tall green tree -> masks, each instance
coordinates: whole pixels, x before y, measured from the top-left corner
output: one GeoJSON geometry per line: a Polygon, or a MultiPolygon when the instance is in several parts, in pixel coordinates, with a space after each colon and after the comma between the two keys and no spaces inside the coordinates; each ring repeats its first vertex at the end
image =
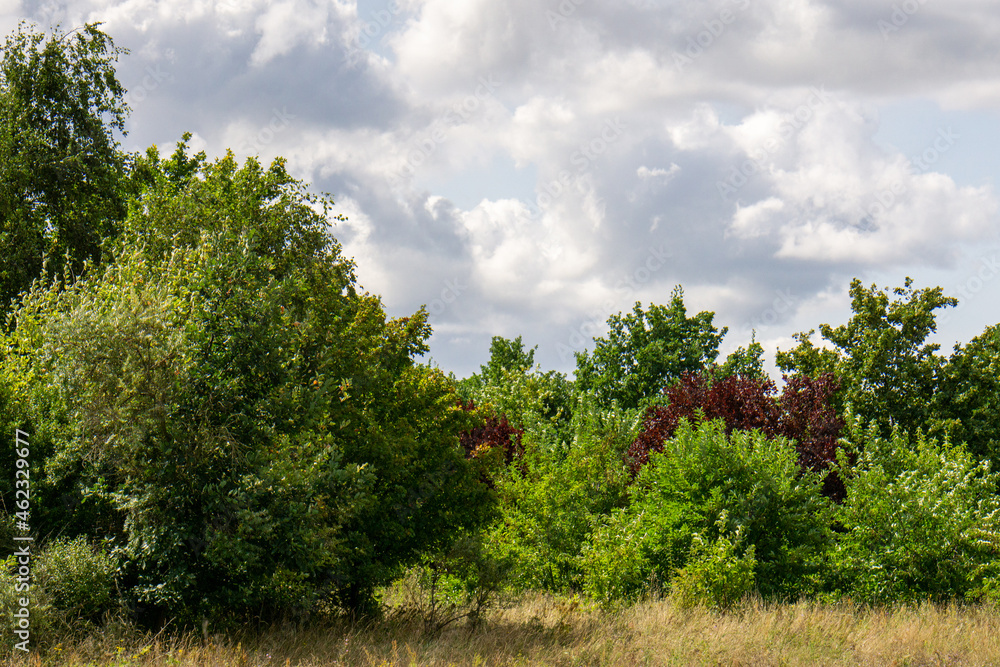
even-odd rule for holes
{"type": "Polygon", "coordinates": [[[814,377],[826,372],[833,372],[841,387],[835,399],[840,410],[850,402],[855,414],[864,420],[877,422],[885,435],[889,435],[894,424],[912,433],[917,427],[937,431],[948,426],[933,409],[934,397],[946,359],[937,353],[939,346],[925,342],[936,329],[936,310],[958,304],[956,299],[944,296],[941,287],[915,289],[911,278],[906,279],[903,287],[881,290],[874,285],[867,289],[857,278],[850,285],[853,315],[847,324],[835,327],[828,324],[820,324],[820,334],[832,345],[818,348],[810,339],[812,331],[795,335],[799,345],[791,350],[777,353],[777,365],[782,371],[814,377]]]}
{"type": "Polygon", "coordinates": [[[934,411],[944,419],[950,419],[953,441],[966,443],[971,454],[978,459],[987,458],[992,461],[994,470],[1000,470],[1000,323],[987,328],[983,333],[964,346],[957,345],[943,370],[941,382],[934,398],[934,411]]]}
{"type": "MultiPolygon", "coordinates": [[[[457,438],[472,422],[458,404],[453,383],[437,371],[415,363],[431,332],[423,310],[405,318],[387,319],[378,297],[356,291],[353,267],[329,232],[328,200],[310,196],[278,160],[265,169],[252,159],[240,166],[231,154],[212,163],[187,155],[183,141],[174,155],[162,161],[153,150],[146,155],[148,185],[127,220],[110,262],[63,289],[34,288],[16,313],[7,368],[28,379],[27,421],[50,440],[39,493],[71,490],[81,503],[99,497],[106,516],[88,532],[105,525],[122,563],[122,583],[150,621],[173,616],[182,620],[270,618],[301,610],[322,599],[354,609],[371,606],[373,590],[426,551],[439,551],[461,532],[474,529],[488,518],[493,493],[481,482],[477,462],[467,460],[457,438]]],[[[40,531],[79,533],[76,514],[40,517],[40,531]]]]}
{"type": "Polygon", "coordinates": [[[6,310],[11,299],[24,290],[45,268],[49,277],[80,272],[87,261],[101,261],[103,241],[116,235],[126,211],[125,177],[127,160],[114,137],[114,131],[123,133],[127,107],[123,100],[125,91],[115,75],[114,63],[123,51],[93,23],[66,34],[57,30],[48,36],[24,23],[5,41],[0,58],[0,253],[5,258],[0,270],[0,308],[6,310]]]}
{"type": "Polygon", "coordinates": [[[718,355],[718,348],[728,329],[717,330],[713,324],[714,313],[705,311],[689,318],[683,300],[683,289],[679,286],[674,289],[669,306],[651,304],[646,312],[637,301],[631,313],[612,315],[607,321],[610,330],[607,337],[594,338],[594,351],[576,354],[576,387],[582,391],[593,390],[603,402],[617,401],[624,408],[637,407],[642,399],[655,395],[684,372],[698,372],[714,362],[718,355]]]}

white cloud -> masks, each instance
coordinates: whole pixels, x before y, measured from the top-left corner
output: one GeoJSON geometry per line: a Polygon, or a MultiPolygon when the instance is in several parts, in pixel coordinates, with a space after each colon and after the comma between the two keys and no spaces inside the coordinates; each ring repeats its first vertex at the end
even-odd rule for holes
{"type": "MultiPolygon", "coordinates": [[[[292,170],[333,195],[350,220],[335,227],[364,284],[401,313],[434,303],[435,357],[457,369],[475,368],[493,334],[525,336],[544,364],[573,365],[558,352],[633,300],[664,302],[677,282],[686,285],[690,310],[719,308],[719,319],[744,323],[774,309],[767,340],[788,339],[787,328],[830,309],[851,275],[903,267],[947,267],[962,247],[996,232],[997,195],[987,181],[960,186],[946,169],[951,147],[923,166],[876,142],[879,106],[931,99],[947,109],[1000,111],[999,13],[991,0],[918,3],[919,9],[893,19],[893,4],[861,0],[713,0],[705,2],[402,0],[387,21],[368,25],[381,10],[342,0],[180,0],[71,0],[58,18],[101,20],[120,44],[133,50],[119,69],[126,86],[141,93],[127,146],[172,145],[186,129],[213,155],[231,147],[240,155],[287,156],[292,170]],[[464,210],[436,188],[500,163],[537,175],[533,188],[498,170],[490,194],[468,191],[464,210]],[[774,310],[775,295],[794,288],[794,304],[774,310]],[[143,91],[151,66],[158,74],[143,91]]],[[[1000,120],[991,134],[974,140],[984,146],[1000,141],[1000,120]]],[[[9,24],[21,4],[7,2],[0,9],[9,24]]],[[[929,129],[925,145],[934,150],[938,128],[929,129]]]]}

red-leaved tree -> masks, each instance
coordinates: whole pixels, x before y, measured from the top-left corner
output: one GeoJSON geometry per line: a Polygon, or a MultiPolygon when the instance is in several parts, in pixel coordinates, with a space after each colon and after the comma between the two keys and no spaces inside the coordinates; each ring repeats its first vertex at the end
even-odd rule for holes
{"type": "MultiPolygon", "coordinates": [[[[651,452],[661,451],[665,440],[672,437],[682,419],[693,421],[721,419],[726,424],[726,431],[758,429],[769,437],[783,436],[795,441],[801,466],[818,471],[826,470],[835,459],[837,439],[844,424],[831,405],[831,399],[839,386],[831,373],[814,377],[800,376],[788,379],[780,396],[775,396],[777,390],[774,381],[744,376],[731,376],[716,380],[704,373],[684,373],[678,381],[664,390],[669,403],[664,406],[652,406],[645,411],[643,431],[632,444],[626,454],[627,462],[634,475],[647,463],[651,452]]],[[[835,499],[841,499],[844,493],[843,484],[834,473],[826,477],[823,493],[835,499]]]]}

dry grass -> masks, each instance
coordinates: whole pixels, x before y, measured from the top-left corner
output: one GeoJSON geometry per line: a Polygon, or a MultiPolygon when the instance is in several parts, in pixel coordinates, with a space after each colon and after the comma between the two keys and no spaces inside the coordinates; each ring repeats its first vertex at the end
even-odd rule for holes
{"type": "Polygon", "coordinates": [[[995,607],[924,606],[886,610],[864,610],[851,605],[766,605],[750,602],[737,612],[718,614],[704,609],[682,610],[667,601],[643,603],[618,612],[605,612],[578,602],[538,596],[525,599],[509,609],[495,612],[478,631],[453,626],[435,637],[424,635],[420,621],[400,617],[369,626],[337,624],[321,629],[278,628],[262,635],[230,638],[193,636],[182,639],[99,637],[57,647],[31,659],[33,664],[145,666],[261,666],[394,665],[996,665],[1000,665],[1000,611],[995,607]]]}

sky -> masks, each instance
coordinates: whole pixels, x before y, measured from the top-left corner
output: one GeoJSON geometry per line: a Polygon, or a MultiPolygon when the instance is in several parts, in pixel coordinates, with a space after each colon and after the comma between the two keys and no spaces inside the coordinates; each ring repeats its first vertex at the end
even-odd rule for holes
{"type": "Polygon", "coordinates": [[[714,311],[716,326],[730,328],[721,348],[724,354],[757,338],[768,354],[794,347],[793,333],[848,321],[850,280],[889,289],[912,277],[916,288],[940,286],[961,304],[940,314],[937,341],[946,353],[1000,321],[1000,224],[996,178],[1000,168],[1000,7],[994,0],[308,0],[124,0],[0,0],[0,28],[9,33],[21,19],[69,28],[96,21],[128,54],[117,65],[132,111],[122,146],[132,152],[157,144],[166,155],[187,131],[193,148],[218,157],[230,148],[240,159],[286,157],[291,173],[332,196],[345,221],[332,227],[365,290],[380,295],[390,316],[406,316],[425,305],[434,331],[427,359],[462,378],[486,362],[492,336],[521,337],[543,369],[572,373],[575,353],[591,347],[611,314],[668,302],[678,284],[689,312],[714,311]]]}

